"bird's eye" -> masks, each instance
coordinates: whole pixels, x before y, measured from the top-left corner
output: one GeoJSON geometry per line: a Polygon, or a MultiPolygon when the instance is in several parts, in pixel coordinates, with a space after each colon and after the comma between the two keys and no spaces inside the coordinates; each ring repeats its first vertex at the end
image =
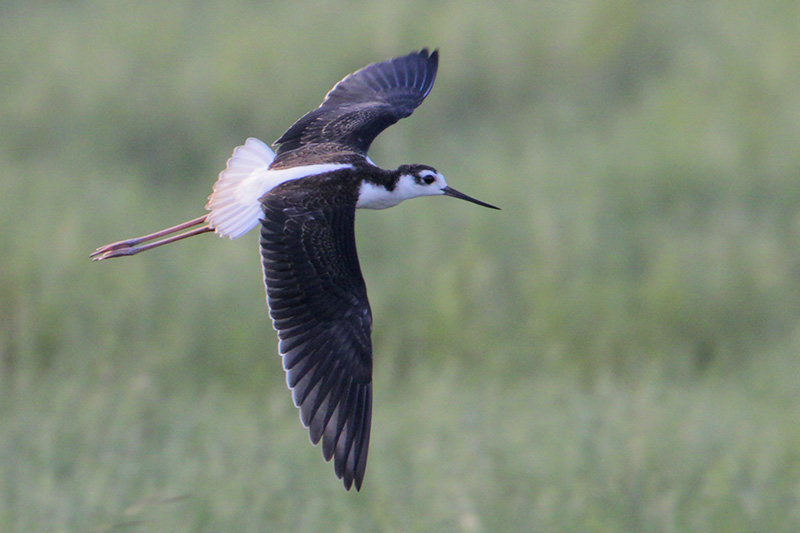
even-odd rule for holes
{"type": "Polygon", "coordinates": [[[419,176],[417,177],[417,181],[419,184],[430,185],[434,183],[435,181],[435,176],[428,174],[424,175],[426,176],[419,176]]]}

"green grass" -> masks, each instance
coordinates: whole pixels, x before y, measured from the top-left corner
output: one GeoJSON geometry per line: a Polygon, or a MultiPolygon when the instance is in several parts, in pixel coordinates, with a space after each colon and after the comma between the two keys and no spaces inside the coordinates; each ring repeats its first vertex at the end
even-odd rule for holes
{"type": "Polygon", "coordinates": [[[217,6],[186,2],[125,4],[86,0],[69,3],[8,2],[0,8],[0,226],[0,531],[370,531],[794,531],[800,528],[800,222],[799,38],[796,2],[705,2],[696,4],[611,2],[479,4],[382,2],[267,6],[236,1],[217,6]],[[434,165],[460,190],[504,208],[497,213],[446,199],[417,200],[385,212],[358,213],[359,250],[375,317],[375,407],[369,465],[362,493],[346,493],[301,426],[285,383],[264,302],[255,234],[232,242],[207,236],[129,259],[92,264],[87,256],[96,246],[199,216],[214,179],[233,147],[252,135],[271,142],[346,73],[367,63],[423,47],[440,46],[442,59],[437,87],[416,114],[379,137],[370,156],[384,167],[417,160],[434,165]]]}

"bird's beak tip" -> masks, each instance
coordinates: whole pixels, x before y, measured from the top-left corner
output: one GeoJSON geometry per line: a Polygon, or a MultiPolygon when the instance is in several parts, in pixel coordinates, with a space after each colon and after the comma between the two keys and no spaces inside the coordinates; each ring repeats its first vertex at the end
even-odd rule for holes
{"type": "Polygon", "coordinates": [[[449,196],[460,199],[485,207],[497,210],[501,210],[499,207],[492,205],[469,196],[459,191],[448,186],[447,186],[442,189],[443,195],[449,196]]]}

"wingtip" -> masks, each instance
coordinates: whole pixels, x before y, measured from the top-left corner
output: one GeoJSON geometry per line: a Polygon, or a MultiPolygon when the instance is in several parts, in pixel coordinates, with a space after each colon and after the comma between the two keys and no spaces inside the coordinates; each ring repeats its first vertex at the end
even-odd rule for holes
{"type": "Polygon", "coordinates": [[[435,68],[438,66],[439,52],[439,48],[433,48],[432,51],[428,47],[424,47],[418,52],[412,52],[409,56],[417,56],[433,64],[435,68]]]}
{"type": "Polygon", "coordinates": [[[353,481],[351,486],[349,486],[345,485],[348,491],[352,488],[354,489],[356,493],[360,492],[362,485],[362,480],[357,478],[356,477],[353,481]]]}

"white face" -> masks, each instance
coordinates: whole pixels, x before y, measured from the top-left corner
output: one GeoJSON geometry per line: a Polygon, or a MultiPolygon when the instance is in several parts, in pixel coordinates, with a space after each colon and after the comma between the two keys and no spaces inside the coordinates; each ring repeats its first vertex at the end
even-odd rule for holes
{"type": "Polygon", "coordinates": [[[428,169],[421,169],[412,174],[401,174],[395,190],[396,195],[402,200],[423,196],[431,196],[444,194],[443,189],[448,186],[444,177],[441,173],[428,169]]]}
{"type": "Polygon", "coordinates": [[[448,186],[442,174],[429,167],[418,165],[412,166],[400,167],[402,172],[394,188],[390,191],[382,186],[373,184],[366,180],[362,182],[356,206],[358,208],[383,209],[394,206],[407,199],[423,196],[430,196],[445,195],[470,202],[485,207],[495,209],[499,208],[466,195],[448,186]]]}
{"type": "Polygon", "coordinates": [[[421,168],[400,176],[398,182],[392,191],[388,191],[384,188],[365,181],[361,186],[359,197],[356,208],[383,209],[394,206],[407,199],[424,196],[444,195],[443,189],[447,187],[444,177],[439,173],[431,169],[421,168]]]}

